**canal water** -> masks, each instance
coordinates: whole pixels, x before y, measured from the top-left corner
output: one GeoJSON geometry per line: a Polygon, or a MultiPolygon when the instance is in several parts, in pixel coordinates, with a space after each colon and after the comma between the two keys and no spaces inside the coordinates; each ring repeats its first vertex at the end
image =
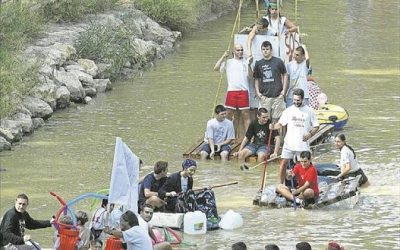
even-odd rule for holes
{"type": "MultiPolygon", "coordinates": [[[[331,103],[339,105],[349,110],[350,119],[344,131],[371,183],[369,187],[363,188],[357,204],[347,201],[318,210],[268,209],[252,206],[252,200],[261,183],[262,167],[246,172],[240,170],[238,164],[234,161],[223,164],[216,162],[201,162],[195,177],[195,187],[200,187],[238,181],[238,185],[215,189],[219,214],[224,214],[229,208],[243,215],[244,226],[234,231],[219,230],[195,237],[186,235],[181,249],[230,249],[231,243],[244,240],[250,249],[262,249],[266,243],[276,243],[283,249],[293,249],[297,241],[309,241],[314,249],[324,249],[330,240],[337,240],[348,249],[400,249],[400,174],[398,166],[400,147],[399,33],[399,5],[395,1],[373,0],[321,1],[299,1],[297,15],[294,10],[294,1],[286,1],[282,13],[300,25],[302,40],[309,49],[314,75],[331,103]]],[[[28,210],[34,218],[50,218],[60,206],[48,192],[53,190],[68,201],[86,192],[98,191],[109,186],[114,146],[116,136],[121,137],[148,166],[159,160],[169,161],[171,173],[178,170],[182,161],[182,153],[204,134],[205,125],[211,114],[215,97],[222,103],[226,85],[224,81],[217,95],[220,74],[211,70],[228,45],[235,12],[207,25],[185,38],[176,53],[159,62],[141,77],[116,83],[113,91],[98,96],[92,104],[56,113],[44,127],[15,147],[13,151],[0,153],[1,166],[8,170],[1,172],[0,211],[3,215],[13,204],[16,194],[24,192],[31,198],[28,210]]],[[[335,162],[340,155],[333,146],[326,146],[315,152],[318,157],[314,162],[335,162]]],[[[30,231],[33,237],[46,247],[51,247],[51,229],[30,231]]],[[[266,184],[275,184],[277,180],[277,163],[269,163],[266,184]]],[[[242,12],[241,24],[254,22],[255,10],[250,8],[242,12]]],[[[75,209],[89,210],[89,201],[83,201],[75,209]]],[[[146,167],[140,171],[143,176],[151,167],[146,167]]]]}

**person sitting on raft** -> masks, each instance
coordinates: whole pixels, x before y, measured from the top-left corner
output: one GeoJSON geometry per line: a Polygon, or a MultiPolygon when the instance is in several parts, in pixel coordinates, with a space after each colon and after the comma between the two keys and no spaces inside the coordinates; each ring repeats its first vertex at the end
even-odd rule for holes
{"type": "Polygon", "coordinates": [[[191,159],[186,159],[182,164],[182,170],[178,172],[171,174],[168,178],[164,184],[160,189],[158,193],[159,198],[167,200],[166,210],[170,212],[175,212],[177,200],[177,196],[181,193],[193,189],[193,176],[197,169],[197,162],[191,159]]]}
{"type": "Polygon", "coordinates": [[[293,187],[291,191],[285,184],[281,184],[277,187],[276,192],[280,194],[288,200],[294,201],[294,197],[296,197],[295,200],[296,204],[304,206],[315,203],[319,195],[318,180],[317,171],[315,167],[311,162],[311,153],[308,151],[303,151],[300,155],[300,164],[296,164],[293,169],[288,171],[286,178],[289,180],[295,176],[298,184],[297,188],[293,187]]]}
{"type": "Polygon", "coordinates": [[[167,204],[163,200],[158,197],[158,192],[167,179],[168,167],[168,162],[164,161],[157,161],[154,166],[154,171],[145,176],[140,186],[139,191],[138,208],[140,209],[144,203],[149,204],[156,209],[164,207],[167,204]]]}
{"type": "Polygon", "coordinates": [[[257,111],[257,120],[255,120],[251,123],[239,148],[238,152],[234,153],[233,155],[238,157],[239,161],[244,164],[246,157],[253,155],[257,155],[257,161],[259,162],[263,161],[269,149],[267,146],[267,142],[273,139],[274,137],[275,143],[274,151],[269,158],[276,158],[280,147],[280,137],[278,131],[274,130],[271,135],[271,138],[268,138],[270,134],[269,124],[270,124],[268,111],[264,108],[259,108],[257,111]]]}
{"type": "Polygon", "coordinates": [[[228,160],[229,154],[232,149],[230,145],[235,139],[235,132],[233,122],[227,119],[226,120],[227,113],[226,108],[222,105],[217,105],[214,110],[215,118],[211,119],[207,122],[207,126],[204,139],[205,143],[202,147],[200,153],[202,161],[208,159],[206,158],[214,159],[215,154],[218,152],[223,162],[228,160]]]}
{"type": "Polygon", "coordinates": [[[340,163],[341,173],[335,177],[335,178],[340,180],[349,177],[354,177],[360,175],[362,176],[359,181],[359,186],[363,185],[368,182],[368,178],[367,177],[359,166],[357,161],[355,152],[352,147],[346,144],[346,139],[345,135],[341,133],[341,134],[336,135],[335,140],[335,144],[336,148],[340,150],[340,163]]]}

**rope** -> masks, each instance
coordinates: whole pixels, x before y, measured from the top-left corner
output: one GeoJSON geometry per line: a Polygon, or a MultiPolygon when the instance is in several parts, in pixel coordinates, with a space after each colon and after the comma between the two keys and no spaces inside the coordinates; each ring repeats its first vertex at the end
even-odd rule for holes
{"type": "Polygon", "coordinates": [[[255,0],[256,6],[256,20],[260,19],[259,18],[259,11],[260,13],[259,8],[259,0],[255,0]]]}
{"type": "MultiPolygon", "coordinates": [[[[235,20],[234,25],[233,25],[227,49],[229,51],[231,47],[231,42],[235,33],[235,29],[237,25],[239,29],[240,18],[240,14],[242,6],[243,0],[240,0],[237,14],[235,20]]],[[[213,117],[214,113],[214,108],[217,104],[218,98],[219,98],[219,94],[221,87],[223,76],[223,74],[221,73],[219,82],[213,105],[211,113],[211,118],[213,117]]]]}

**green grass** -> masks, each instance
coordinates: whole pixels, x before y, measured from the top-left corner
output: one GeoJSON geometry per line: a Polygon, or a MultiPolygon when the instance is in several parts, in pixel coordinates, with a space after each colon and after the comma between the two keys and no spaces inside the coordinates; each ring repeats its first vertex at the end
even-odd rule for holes
{"type": "MultiPolygon", "coordinates": [[[[230,0],[135,0],[135,6],[156,21],[168,27],[173,30],[184,32],[188,32],[196,28],[201,23],[201,19],[211,13],[217,13],[228,8],[232,1],[230,0]]],[[[232,2],[238,2],[238,0],[232,2]]]]}
{"type": "Polygon", "coordinates": [[[115,77],[128,62],[135,65],[140,68],[144,65],[144,60],[139,53],[138,50],[132,42],[135,33],[126,26],[113,27],[111,24],[99,25],[101,24],[93,24],[79,37],[75,44],[78,56],[82,58],[87,58],[96,62],[111,63],[112,67],[110,70],[111,75],[115,77]]]}

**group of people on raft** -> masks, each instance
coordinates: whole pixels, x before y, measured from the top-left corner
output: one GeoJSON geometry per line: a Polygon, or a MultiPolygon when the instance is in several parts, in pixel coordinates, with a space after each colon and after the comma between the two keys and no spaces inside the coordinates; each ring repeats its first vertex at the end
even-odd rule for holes
{"type": "MultiPolygon", "coordinates": [[[[293,200],[295,196],[310,203],[315,201],[319,194],[316,168],[312,165],[309,141],[319,130],[319,124],[315,112],[315,102],[323,104],[326,100],[326,96],[310,96],[310,90],[307,77],[309,73],[310,59],[305,45],[301,45],[294,49],[293,60],[285,64],[281,58],[273,56],[273,46],[268,40],[262,42],[260,49],[263,57],[253,65],[253,53],[256,48],[252,48],[252,42],[255,36],[259,34],[277,36],[284,36],[292,32],[297,32],[298,28],[285,17],[280,16],[276,2],[270,1],[267,6],[267,13],[250,31],[247,42],[248,59],[244,57],[243,44],[234,44],[233,58],[228,59],[230,52],[226,51],[213,67],[215,71],[226,72],[228,86],[224,105],[217,105],[214,110],[216,116],[207,122],[204,143],[200,150],[201,160],[213,159],[216,154],[220,155],[222,161],[228,160],[232,150],[231,146],[235,139],[235,127],[237,130],[238,114],[243,120],[245,133],[238,152],[233,153],[232,157],[238,157],[241,164],[245,164],[245,159],[251,155],[256,155],[259,162],[269,157],[274,158],[278,157],[281,143],[281,137],[285,137],[282,149],[277,192],[289,200],[293,200]],[[298,162],[294,169],[290,168],[288,174],[297,177],[298,187],[291,191],[284,185],[290,160],[298,162]],[[250,111],[252,99],[257,100],[256,119],[251,121],[250,111]],[[250,91],[253,85],[255,94],[250,91]]],[[[346,144],[345,134],[338,134],[335,139],[336,146],[341,152],[340,168],[342,172],[334,178],[340,179],[352,175],[362,175],[360,184],[367,183],[367,178],[357,163],[355,154],[351,147],[346,144]]]]}

